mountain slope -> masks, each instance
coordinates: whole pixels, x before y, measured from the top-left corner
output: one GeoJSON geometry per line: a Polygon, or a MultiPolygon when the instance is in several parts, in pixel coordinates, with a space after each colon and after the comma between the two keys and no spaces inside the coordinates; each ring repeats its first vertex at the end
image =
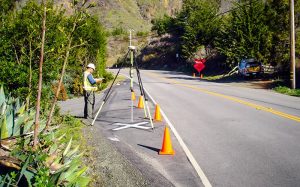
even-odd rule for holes
{"type": "Polygon", "coordinates": [[[173,15],[180,9],[182,4],[182,0],[94,0],[90,2],[95,2],[96,5],[97,6],[91,9],[91,13],[99,16],[100,20],[105,26],[107,29],[111,30],[115,28],[131,29],[135,29],[137,31],[149,31],[151,27],[151,20],[155,18],[163,16],[164,14],[173,15]]]}
{"type": "MultiPolygon", "coordinates": [[[[134,29],[137,31],[149,31],[151,27],[151,20],[162,16],[165,14],[169,15],[173,15],[180,10],[182,4],[182,0],[89,0],[88,3],[94,3],[96,6],[90,9],[90,12],[95,15],[98,15],[102,24],[109,30],[116,28],[130,29],[134,29]]],[[[70,9],[70,0],[55,0],[56,4],[63,4],[67,11],[70,9]]]]}

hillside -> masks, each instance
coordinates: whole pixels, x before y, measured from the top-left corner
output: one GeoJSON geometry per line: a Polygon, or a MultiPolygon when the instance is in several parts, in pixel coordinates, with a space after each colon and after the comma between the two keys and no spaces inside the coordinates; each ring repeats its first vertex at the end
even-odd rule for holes
{"type": "Polygon", "coordinates": [[[98,0],[97,6],[91,11],[95,14],[99,15],[101,22],[109,29],[120,27],[127,29],[133,28],[137,31],[148,31],[151,27],[151,19],[163,16],[165,14],[171,15],[181,8],[181,0],[125,0],[98,0]]]}
{"type": "MultiPolygon", "coordinates": [[[[108,44],[108,51],[107,66],[110,66],[116,63],[117,59],[125,54],[127,50],[128,42],[128,33],[125,33],[130,29],[134,29],[133,36],[134,38],[138,32],[142,32],[146,33],[150,31],[152,25],[151,22],[152,19],[160,17],[164,15],[164,14],[173,15],[180,10],[182,4],[182,0],[96,0],[96,7],[91,9],[91,13],[99,16],[100,22],[104,25],[107,30],[111,32],[116,29],[121,29],[125,32],[118,36],[113,36],[109,37],[108,44]]],[[[145,44],[148,40],[140,40],[139,41],[135,40],[133,41],[133,45],[140,46],[145,44]]]]}
{"type": "MultiPolygon", "coordinates": [[[[126,53],[128,44],[128,33],[127,33],[129,29],[134,29],[133,36],[134,38],[138,32],[149,33],[152,26],[151,20],[161,17],[165,14],[170,15],[174,15],[181,10],[183,0],[92,0],[89,2],[95,2],[96,6],[90,10],[91,13],[98,16],[100,21],[111,34],[115,29],[120,29],[125,33],[115,36],[110,36],[108,42],[108,50],[107,66],[111,66],[116,62],[118,58],[123,56],[126,53]]],[[[221,0],[220,3],[221,8],[220,11],[224,12],[230,9],[232,0],[221,0]]],[[[150,40],[146,38],[142,39],[137,40],[133,40],[133,45],[138,46],[140,50],[141,47],[146,45],[150,40]]],[[[63,2],[68,10],[68,0],[56,0],[59,2],[63,2]]]]}
{"type": "MultiPolygon", "coordinates": [[[[109,30],[116,28],[130,29],[134,29],[137,31],[149,31],[151,27],[151,20],[160,17],[164,15],[164,14],[173,15],[180,9],[182,4],[182,0],[90,0],[89,3],[95,3],[95,7],[91,8],[90,12],[95,15],[99,16],[100,20],[99,21],[109,30]]],[[[68,10],[69,4],[69,0],[57,0],[57,3],[63,3],[68,10]]]]}

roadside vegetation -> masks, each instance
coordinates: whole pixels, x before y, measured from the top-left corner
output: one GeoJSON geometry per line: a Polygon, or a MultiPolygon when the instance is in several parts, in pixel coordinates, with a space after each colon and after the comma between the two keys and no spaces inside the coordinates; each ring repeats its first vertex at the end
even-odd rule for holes
{"type": "Polygon", "coordinates": [[[300,89],[290,89],[289,87],[283,86],[277,86],[279,87],[275,87],[274,89],[276,92],[292,96],[300,97],[300,89]]]}
{"type": "Polygon", "coordinates": [[[89,183],[90,179],[85,173],[88,167],[82,165],[82,158],[85,145],[81,130],[83,126],[80,121],[70,116],[61,116],[57,113],[52,123],[51,128],[45,131],[46,125],[46,120],[41,120],[39,128],[40,135],[38,147],[33,149],[34,122],[35,110],[32,108],[27,111],[25,103],[22,104],[20,99],[11,97],[4,94],[3,86],[1,87],[0,94],[0,100],[1,112],[0,121],[1,127],[0,140],[0,186],[85,186],[89,183]]]}
{"type": "Polygon", "coordinates": [[[0,96],[0,186],[87,186],[90,180],[86,173],[89,168],[81,163],[87,149],[84,144],[85,140],[81,134],[82,122],[70,116],[61,116],[56,105],[58,100],[64,100],[70,97],[82,95],[82,72],[88,63],[96,64],[96,76],[105,78],[99,89],[104,89],[112,78],[112,74],[105,71],[106,63],[106,32],[95,16],[91,16],[87,11],[95,5],[86,1],[73,1],[68,12],[61,6],[55,5],[52,0],[45,1],[29,0],[22,4],[17,1],[4,0],[0,2],[0,8],[2,12],[0,16],[0,83],[1,87],[0,96]]]}
{"type": "MultiPolygon", "coordinates": [[[[182,59],[180,63],[185,62],[192,65],[194,58],[206,58],[213,61],[216,58],[224,58],[222,64],[218,65],[218,69],[224,69],[223,73],[228,72],[233,68],[237,66],[240,60],[246,58],[254,58],[266,65],[271,65],[275,67],[279,70],[279,75],[283,78],[288,78],[290,66],[289,55],[289,0],[269,0],[265,1],[259,0],[254,1],[250,0],[245,0],[234,3],[228,12],[221,13],[219,0],[187,0],[183,2],[183,8],[175,17],[165,16],[162,18],[153,20],[153,25],[152,30],[157,32],[160,35],[168,34],[177,39],[179,43],[174,48],[176,53],[179,53],[182,59]],[[206,54],[198,53],[204,49],[206,54]]],[[[300,56],[300,37],[296,37],[296,56],[300,56]]],[[[295,13],[300,13],[300,2],[295,0],[295,13]]],[[[300,26],[300,20],[296,18],[296,27],[300,26]]],[[[300,35],[300,30],[296,29],[296,35],[300,35]]]]}

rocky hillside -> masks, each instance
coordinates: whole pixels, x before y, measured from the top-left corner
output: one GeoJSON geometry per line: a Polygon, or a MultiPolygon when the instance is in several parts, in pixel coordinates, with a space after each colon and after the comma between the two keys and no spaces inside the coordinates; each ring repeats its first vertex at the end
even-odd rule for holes
{"type": "MultiPolygon", "coordinates": [[[[100,21],[110,33],[112,33],[108,40],[108,51],[107,66],[110,66],[116,63],[117,59],[125,54],[129,43],[128,38],[128,30],[133,28],[133,37],[136,37],[137,33],[141,33],[144,35],[150,32],[152,26],[151,21],[152,19],[161,17],[165,14],[169,15],[173,15],[181,9],[182,4],[182,0],[90,0],[89,3],[93,2],[96,6],[90,9],[91,14],[97,15],[100,21]],[[116,30],[122,33],[114,34],[116,30]]],[[[148,42],[146,38],[142,38],[138,40],[133,40],[133,45],[139,46],[143,45],[148,42]]],[[[68,2],[71,0],[56,0],[57,4],[63,3],[68,12],[70,4],[68,2]]]]}
{"type": "Polygon", "coordinates": [[[100,19],[106,27],[110,29],[120,27],[127,29],[133,28],[137,31],[148,31],[151,27],[151,19],[163,16],[165,14],[172,15],[181,8],[182,0],[97,0],[97,6],[91,11],[95,14],[99,15],[100,19]]]}
{"type": "MultiPolygon", "coordinates": [[[[134,29],[133,37],[135,37],[138,32],[142,32],[146,33],[150,31],[152,26],[151,21],[152,19],[161,17],[165,14],[169,15],[173,15],[181,9],[183,0],[89,0],[90,3],[94,2],[96,6],[90,9],[91,13],[99,16],[100,20],[99,21],[105,26],[107,30],[111,32],[117,29],[121,29],[124,33],[121,34],[121,36],[113,36],[109,37],[108,44],[108,54],[107,65],[110,66],[116,63],[117,59],[125,54],[127,50],[128,43],[128,33],[127,33],[129,29],[134,29]]],[[[231,6],[231,2],[235,0],[220,0],[221,12],[227,11],[231,6]]],[[[148,43],[150,39],[143,38],[139,38],[139,40],[133,40],[133,44],[139,47],[143,46],[148,43]]],[[[56,3],[63,3],[68,11],[68,9],[70,0],[56,0],[56,3]]]]}
{"type": "MultiPolygon", "coordinates": [[[[164,14],[173,15],[180,9],[182,4],[182,0],[89,0],[90,3],[95,2],[96,6],[90,10],[92,14],[99,16],[100,20],[105,26],[108,30],[112,30],[116,28],[130,29],[134,29],[137,31],[149,31],[151,27],[151,20],[160,17],[164,15],[164,14]]],[[[63,3],[68,10],[69,0],[57,0],[57,3],[63,3]]]]}

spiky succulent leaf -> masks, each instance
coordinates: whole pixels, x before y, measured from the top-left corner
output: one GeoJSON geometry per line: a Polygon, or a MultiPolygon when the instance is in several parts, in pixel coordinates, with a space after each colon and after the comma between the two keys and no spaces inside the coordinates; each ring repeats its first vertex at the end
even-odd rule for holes
{"type": "Polygon", "coordinates": [[[18,116],[17,120],[16,118],[15,121],[13,132],[13,136],[17,136],[21,134],[21,130],[23,127],[23,123],[24,125],[27,118],[28,120],[28,117],[24,115],[20,115],[22,116],[18,116]]]}
{"type": "Polygon", "coordinates": [[[5,114],[4,117],[1,122],[1,130],[0,128],[1,132],[1,139],[4,139],[9,137],[9,133],[7,127],[6,118],[5,114]]]}
{"type": "Polygon", "coordinates": [[[5,113],[6,115],[6,109],[7,107],[6,102],[3,102],[1,105],[0,109],[1,115],[2,117],[5,113]]]}
{"type": "Polygon", "coordinates": [[[17,114],[23,114],[25,111],[26,106],[24,105],[23,105],[17,109],[17,114]]]}
{"type": "Polygon", "coordinates": [[[72,142],[72,138],[71,138],[66,148],[63,153],[63,157],[67,156],[66,155],[69,151],[71,147],[72,142]]]}
{"type": "Polygon", "coordinates": [[[56,150],[57,152],[58,147],[56,143],[55,143],[53,144],[52,144],[49,150],[49,154],[52,155],[56,150]]]}
{"type": "Polygon", "coordinates": [[[0,104],[1,106],[4,102],[5,103],[6,100],[5,95],[3,88],[3,86],[1,86],[0,91],[0,104]]]}
{"type": "Polygon", "coordinates": [[[60,141],[64,136],[65,138],[66,133],[64,133],[64,134],[57,138],[56,137],[56,142],[60,141]]]}
{"type": "Polygon", "coordinates": [[[28,166],[31,159],[31,156],[28,156],[24,164],[21,169],[20,175],[18,181],[20,181],[20,180],[26,171],[28,166]]]}
{"type": "Polygon", "coordinates": [[[13,132],[12,134],[14,126],[14,114],[13,113],[9,113],[7,116],[6,121],[6,126],[8,131],[8,135],[9,137],[12,136],[13,132]]]}
{"type": "Polygon", "coordinates": [[[77,171],[81,164],[80,160],[76,159],[73,159],[71,163],[67,165],[65,163],[64,167],[68,166],[68,169],[63,172],[59,178],[58,183],[60,183],[67,180],[71,175],[75,175],[73,174],[77,171]]]}
{"type": "Polygon", "coordinates": [[[70,157],[69,158],[71,157],[78,152],[79,146],[80,145],[76,146],[73,150],[69,151],[66,155],[66,157],[70,157]]]}
{"type": "Polygon", "coordinates": [[[70,175],[67,177],[66,176],[66,180],[70,182],[72,184],[76,183],[77,182],[77,178],[81,176],[81,175],[85,173],[88,168],[86,167],[84,167],[80,169],[75,172],[74,172],[70,175]]]}
{"type": "Polygon", "coordinates": [[[19,110],[21,106],[20,103],[20,99],[18,97],[15,101],[15,109],[18,110],[19,110]]]}
{"type": "Polygon", "coordinates": [[[30,131],[33,126],[35,120],[34,119],[24,124],[24,128],[23,133],[26,133],[30,132],[30,131]]]}
{"type": "Polygon", "coordinates": [[[35,174],[32,172],[27,170],[24,172],[24,175],[27,181],[29,187],[33,187],[32,186],[31,180],[34,178],[35,174]]]}
{"type": "Polygon", "coordinates": [[[77,178],[76,185],[77,186],[83,187],[88,186],[88,185],[91,180],[89,177],[81,176],[77,178]]]}

